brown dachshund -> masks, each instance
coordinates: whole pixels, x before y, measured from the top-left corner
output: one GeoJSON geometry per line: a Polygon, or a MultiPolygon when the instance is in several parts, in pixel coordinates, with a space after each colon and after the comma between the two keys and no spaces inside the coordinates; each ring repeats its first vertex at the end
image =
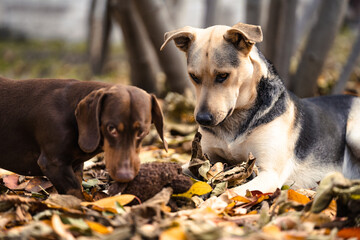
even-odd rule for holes
{"type": "Polygon", "coordinates": [[[142,140],[149,132],[152,121],[167,150],[167,144],[163,136],[163,114],[155,96],[135,87],[97,82],[86,82],[74,80],[41,79],[15,81],[0,77],[0,167],[24,175],[44,175],[49,178],[59,193],[82,197],[81,185],[83,162],[103,151],[105,152],[105,162],[110,175],[115,180],[121,182],[131,181],[138,173],[140,165],[138,154],[142,140]]]}

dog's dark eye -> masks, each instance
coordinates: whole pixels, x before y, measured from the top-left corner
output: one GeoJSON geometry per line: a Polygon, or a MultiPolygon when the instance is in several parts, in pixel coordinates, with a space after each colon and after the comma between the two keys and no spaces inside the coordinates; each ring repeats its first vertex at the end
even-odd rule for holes
{"type": "Polygon", "coordinates": [[[228,78],[229,74],[227,73],[219,73],[221,74],[217,74],[216,77],[215,81],[218,83],[222,83],[223,82],[228,78]]]}
{"type": "Polygon", "coordinates": [[[193,74],[191,73],[189,73],[189,74],[192,79],[196,84],[200,84],[201,82],[201,80],[193,74]]]}
{"type": "Polygon", "coordinates": [[[111,135],[116,136],[117,136],[117,131],[116,127],[115,127],[112,125],[108,125],[107,128],[107,130],[111,135]]]}

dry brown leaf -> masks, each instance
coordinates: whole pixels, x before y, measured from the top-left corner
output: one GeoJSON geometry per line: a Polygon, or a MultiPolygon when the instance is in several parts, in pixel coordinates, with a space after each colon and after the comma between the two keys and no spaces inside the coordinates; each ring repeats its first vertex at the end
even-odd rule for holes
{"type": "Polygon", "coordinates": [[[71,195],[51,194],[49,198],[44,201],[45,204],[50,208],[59,209],[72,213],[77,213],[81,214],[82,212],[78,210],[81,208],[81,200],[76,197],[71,195]]]}
{"type": "Polygon", "coordinates": [[[49,188],[53,186],[51,182],[43,177],[35,177],[30,180],[25,188],[26,191],[30,192],[34,192],[38,193],[49,188]]]}
{"type": "Polygon", "coordinates": [[[15,222],[16,218],[16,216],[15,212],[11,212],[13,211],[10,212],[0,213],[0,229],[3,230],[4,230],[7,225],[12,222],[15,222]]]}
{"type": "Polygon", "coordinates": [[[215,177],[216,179],[216,176],[220,173],[224,171],[224,164],[222,162],[218,162],[214,164],[207,173],[207,179],[210,180],[215,177]]]}
{"type": "Polygon", "coordinates": [[[12,190],[17,188],[18,187],[19,175],[15,174],[10,174],[12,175],[7,175],[3,177],[3,181],[5,186],[10,189],[12,189],[12,190]]]}

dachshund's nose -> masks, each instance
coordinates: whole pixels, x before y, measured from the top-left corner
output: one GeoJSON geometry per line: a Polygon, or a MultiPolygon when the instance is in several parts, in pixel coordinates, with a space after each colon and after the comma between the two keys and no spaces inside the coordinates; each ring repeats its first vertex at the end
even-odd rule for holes
{"type": "Polygon", "coordinates": [[[213,117],[210,113],[206,112],[199,112],[196,116],[196,121],[201,125],[207,126],[212,125],[213,121],[213,117]]]}
{"type": "Polygon", "coordinates": [[[115,181],[120,182],[129,182],[133,180],[135,178],[136,174],[130,169],[118,169],[115,174],[115,176],[111,176],[115,181]]]}

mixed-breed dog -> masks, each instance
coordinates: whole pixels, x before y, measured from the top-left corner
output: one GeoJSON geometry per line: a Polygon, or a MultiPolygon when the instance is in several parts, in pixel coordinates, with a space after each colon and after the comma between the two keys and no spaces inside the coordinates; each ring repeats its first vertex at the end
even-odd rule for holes
{"type": "MultiPolygon", "coordinates": [[[[289,180],[295,188],[305,188],[314,187],[328,172],[337,171],[342,172],[346,178],[360,178],[360,98],[345,95],[300,99],[286,89],[274,68],[254,45],[263,40],[262,32],[259,26],[238,23],[232,27],[224,26],[215,26],[204,29],[186,27],[166,33],[163,48],[169,41],[174,40],[176,46],[186,53],[189,75],[195,87],[196,95],[196,103],[194,115],[202,135],[201,146],[212,162],[225,162],[229,164],[235,164],[246,160],[250,151],[256,158],[259,174],[252,180],[233,189],[237,194],[244,195],[247,189],[271,192],[289,180]]],[[[167,148],[163,130],[164,125],[163,114],[155,96],[133,86],[72,80],[46,79],[23,80],[15,81],[0,77],[0,167],[24,175],[46,175],[60,194],[71,194],[83,199],[81,186],[83,162],[104,151],[107,170],[113,180],[121,182],[131,181],[138,173],[140,166],[139,153],[142,140],[149,132],[153,122],[166,150],[167,148]]]]}

